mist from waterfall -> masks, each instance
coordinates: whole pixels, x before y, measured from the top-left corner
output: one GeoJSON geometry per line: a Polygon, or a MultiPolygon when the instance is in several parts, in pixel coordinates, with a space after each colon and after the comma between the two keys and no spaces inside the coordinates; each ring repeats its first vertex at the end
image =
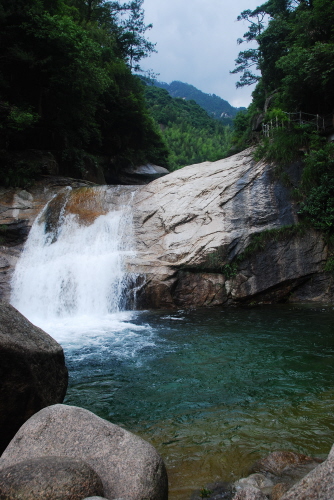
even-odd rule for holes
{"type": "MultiPolygon", "coordinates": [[[[34,222],[21,257],[16,267],[12,282],[11,303],[32,322],[49,333],[62,343],[82,343],[83,339],[101,343],[101,332],[120,332],[128,329],[127,320],[131,317],[131,313],[122,311],[125,304],[124,300],[128,284],[132,277],[124,270],[124,258],[132,254],[131,210],[120,202],[111,211],[106,199],[112,195],[109,187],[75,189],[67,188],[51,200],[34,222]]],[[[124,204],[129,201],[129,196],[125,196],[124,204]]]]}

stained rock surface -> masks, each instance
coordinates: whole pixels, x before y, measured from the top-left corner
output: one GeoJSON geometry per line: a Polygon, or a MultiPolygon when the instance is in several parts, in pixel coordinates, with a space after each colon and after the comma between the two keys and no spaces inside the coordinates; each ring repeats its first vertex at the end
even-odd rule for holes
{"type": "Polygon", "coordinates": [[[14,188],[16,189],[0,187],[0,299],[9,300],[10,290],[10,282],[12,274],[34,220],[45,205],[55,194],[62,190],[67,186],[74,188],[93,186],[94,184],[87,181],[73,179],[50,175],[46,175],[43,179],[28,189],[14,188]]]}
{"type": "Polygon", "coordinates": [[[80,500],[88,495],[103,495],[103,488],[101,480],[94,470],[87,464],[84,461],[65,457],[37,457],[39,458],[29,459],[1,469],[0,472],[0,498],[8,500],[80,500]]]}
{"type": "Polygon", "coordinates": [[[233,498],[233,500],[268,500],[268,497],[260,490],[254,487],[250,486],[248,486],[248,487],[237,492],[233,498]]]}
{"type": "Polygon", "coordinates": [[[0,301],[0,442],[0,454],[24,422],[37,412],[46,406],[62,402],[67,388],[68,374],[65,364],[63,350],[61,346],[45,332],[31,323],[12,306],[0,301]]]}
{"type": "Polygon", "coordinates": [[[117,498],[157,500],[167,500],[168,484],[166,469],[160,456],[152,446],[144,440],[121,428],[96,416],[92,413],[81,408],[62,405],[53,405],[38,412],[22,426],[4,452],[0,459],[0,469],[16,464],[32,457],[64,456],[75,459],[83,460],[95,471],[102,480],[105,497],[111,499],[117,498]]]}

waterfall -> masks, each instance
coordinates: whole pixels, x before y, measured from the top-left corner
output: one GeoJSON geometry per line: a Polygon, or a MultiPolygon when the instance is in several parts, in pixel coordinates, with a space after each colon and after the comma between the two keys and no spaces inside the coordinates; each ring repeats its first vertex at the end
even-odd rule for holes
{"type": "Polygon", "coordinates": [[[131,212],[121,204],[129,201],[129,189],[124,199],[117,188],[98,187],[96,188],[81,188],[74,190],[67,188],[54,197],[46,206],[34,222],[24,249],[13,275],[11,303],[23,314],[34,323],[49,331],[52,324],[77,321],[81,317],[81,324],[86,324],[90,321],[95,322],[109,314],[117,313],[123,309],[124,296],[129,278],[124,268],[124,259],[131,254],[131,212]],[[110,200],[113,196],[113,210],[110,211],[110,200]],[[117,204],[114,200],[116,194],[117,204]]]}

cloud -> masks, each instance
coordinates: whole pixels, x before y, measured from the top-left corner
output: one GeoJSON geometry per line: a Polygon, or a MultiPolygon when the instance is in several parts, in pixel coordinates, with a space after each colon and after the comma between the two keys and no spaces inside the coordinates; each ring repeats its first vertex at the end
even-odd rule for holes
{"type": "Polygon", "coordinates": [[[237,0],[230,2],[223,0],[144,0],[145,19],[147,23],[153,23],[153,27],[149,34],[149,39],[153,42],[157,42],[158,53],[142,61],[142,69],[151,69],[156,73],[160,73],[158,79],[169,83],[174,80],[179,80],[193,85],[206,93],[214,93],[227,100],[234,106],[247,106],[251,99],[250,94],[254,88],[236,89],[234,84],[238,79],[237,75],[232,75],[228,72],[234,68],[234,61],[241,49],[236,40],[247,31],[247,23],[235,21],[237,17],[244,9],[253,9],[259,4],[258,0],[237,0]]]}

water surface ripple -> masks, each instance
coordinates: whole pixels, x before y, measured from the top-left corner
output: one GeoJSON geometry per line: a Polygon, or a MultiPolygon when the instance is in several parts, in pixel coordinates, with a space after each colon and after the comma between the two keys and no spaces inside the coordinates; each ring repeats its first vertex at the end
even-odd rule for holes
{"type": "Polygon", "coordinates": [[[65,403],[81,406],[140,435],[152,443],[164,457],[169,473],[171,499],[188,499],[193,490],[215,480],[232,480],[246,474],[250,465],[259,457],[280,448],[325,457],[334,441],[334,308],[328,307],[283,305],[246,309],[222,309],[169,312],[133,312],[110,315],[95,322],[95,330],[87,323],[87,337],[82,326],[79,334],[62,335],[63,324],[49,326],[47,330],[63,343],[70,373],[70,384],[65,403]]]}

